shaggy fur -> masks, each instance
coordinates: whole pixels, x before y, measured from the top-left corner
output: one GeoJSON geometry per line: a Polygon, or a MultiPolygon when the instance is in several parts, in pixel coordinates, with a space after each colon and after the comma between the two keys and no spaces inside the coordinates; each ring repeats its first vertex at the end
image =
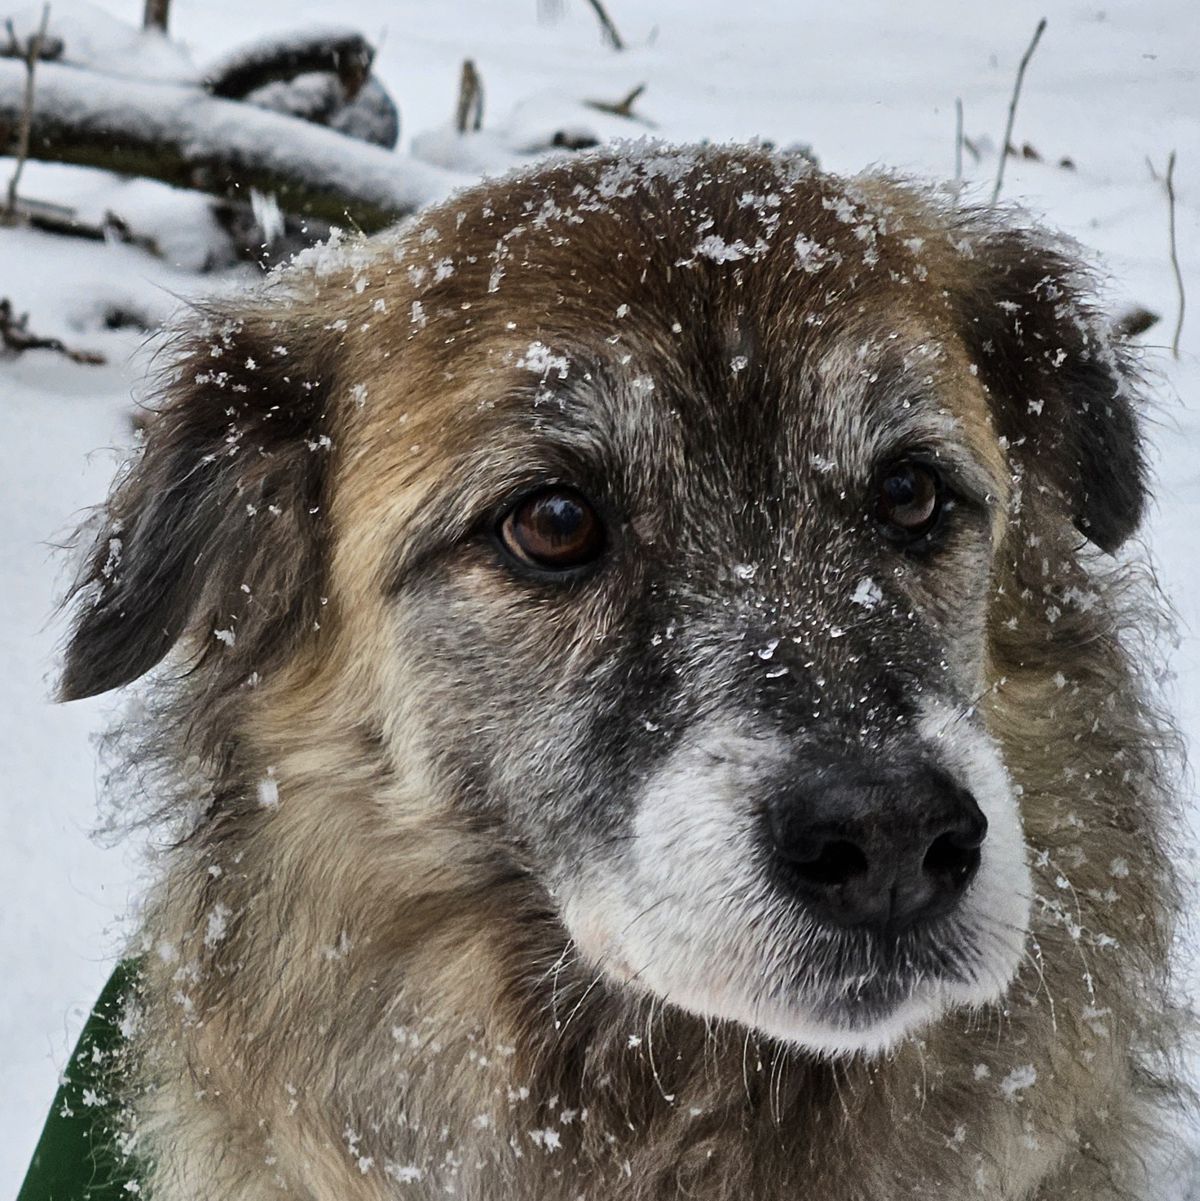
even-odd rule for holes
{"type": "MultiPolygon", "coordinates": [[[[1140,1195],[1157,1088],[1148,1073],[1169,1034],[1166,967],[1177,900],[1169,863],[1169,739],[1135,663],[1147,602],[1134,572],[1109,560],[1140,520],[1143,476],[1128,363],[1104,340],[1071,252],[1015,223],[879,177],[845,182],[765,151],[641,149],[583,155],[466,192],[393,234],[308,253],[250,295],[183,329],[143,454],[117,486],[81,588],[63,688],[73,698],[132,682],[170,653],[149,689],[152,758],[138,758],[160,811],[185,823],[146,909],[137,1020],[133,1145],[157,1201],[458,1199],[462,1201],[963,1201],[1104,1201],[1140,1195]],[[725,721],[752,761],[731,788],[768,770],[753,749],[827,730],[865,757],[891,754],[926,699],[946,693],[1002,757],[1022,822],[1034,895],[1016,979],[985,982],[990,1000],[950,1007],[876,1045],[830,1053],[722,1016],[717,985],[737,941],[705,960],[696,941],[672,945],[710,998],[691,1005],[608,966],[585,944],[605,911],[578,891],[592,874],[614,885],[629,812],[699,733],[725,721]],[[956,437],[979,503],[963,506],[947,542],[921,564],[876,544],[849,461],[870,472],[874,432],[902,424],[915,403],[927,442],[956,437]],[[610,574],[559,585],[521,577],[498,559],[491,531],[510,496],[564,479],[611,498],[610,574]],[[868,578],[884,600],[850,605],[868,578]]],[[[800,964],[797,989],[831,967],[800,964]]],[[[725,894],[721,919],[736,923],[740,901],[725,894]]],[[[703,812],[705,776],[689,784],[703,812]]]]}

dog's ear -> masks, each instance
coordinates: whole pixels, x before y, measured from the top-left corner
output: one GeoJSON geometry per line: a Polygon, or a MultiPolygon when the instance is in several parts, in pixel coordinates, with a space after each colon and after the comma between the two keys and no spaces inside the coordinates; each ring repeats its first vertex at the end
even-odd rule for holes
{"type": "Polygon", "coordinates": [[[1136,378],[1126,353],[1114,342],[1088,300],[1090,280],[1070,255],[1021,229],[992,227],[965,242],[963,263],[969,283],[955,299],[964,339],[989,393],[997,426],[1036,485],[1056,490],[1078,530],[1104,551],[1115,551],[1139,524],[1145,497],[1145,466],[1134,407],[1136,378]]]}
{"type": "Polygon", "coordinates": [[[204,330],[180,336],[164,397],[147,424],[143,453],[113,489],[101,530],[71,594],[76,613],[61,686],[63,700],[91,696],[128,683],[152,668],[186,635],[193,665],[215,663],[222,673],[243,677],[272,665],[318,618],[327,467],[332,447],[328,406],[332,355],[321,350],[329,335],[317,321],[306,328],[293,316],[285,324],[264,311],[229,319],[210,318],[204,330]]]}

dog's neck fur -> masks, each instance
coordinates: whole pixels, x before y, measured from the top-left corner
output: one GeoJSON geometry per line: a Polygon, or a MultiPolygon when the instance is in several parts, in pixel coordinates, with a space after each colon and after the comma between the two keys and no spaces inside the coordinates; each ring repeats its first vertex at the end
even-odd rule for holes
{"type": "MultiPolygon", "coordinates": [[[[548,903],[510,854],[462,817],[411,804],[411,787],[380,740],[324,720],[342,704],[290,705],[287,743],[264,735],[275,723],[247,714],[239,777],[182,848],[149,916],[143,1076],[156,1086],[141,1103],[141,1147],[191,1146],[197,1158],[163,1156],[153,1193],[163,1201],[206,1195],[249,1201],[286,1189],[302,1196],[380,1199],[453,1196],[462,1201],[628,1201],[686,1196],[712,1201],[789,1198],[1024,1198],[1064,1160],[1070,1177],[1049,1196],[1097,1199],[1126,1196],[1119,1165],[1140,1121],[1129,1102],[1122,1049],[1155,1038],[1143,1003],[1166,932],[1155,917],[1170,886],[1154,836],[1122,816],[1147,803],[1146,721],[1133,688],[1096,713],[1059,684],[1060,646],[1071,646],[1072,668],[1129,681],[1103,604],[1065,616],[1035,661],[1017,574],[1000,587],[994,615],[992,726],[1001,736],[1039,721],[1055,725],[1058,745],[1073,746],[1063,727],[1089,732],[1078,759],[1048,774],[1042,753],[1009,738],[1009,769],[1024,791],[1038,892],[1031,957],[1004,1004],[974,1015],[953,1015],[884,1060],[827,1063],[732,1027],[706,1024],[606,982],[575,958],[548,903]],[[264,849],[318,836],[332,858],[263,859],[264,849]],[[1063,1112],[1063,1088],[1040,1090],[1042,1073],[1079,1080],[1080,1112],[1063,1112]],[[271,763],[279,803],[263,807],[253,773],[271,763]],[[1011,1103],[983,1111],[964,1100],[984,1082],[1011,1103]],[[256,839],[259,822],[307,824],[287,838],[256,839]],[[1145,902],[1110,906],[1112,886],[1139,890],[1145,902]],[[928,1179],[928,1163],[955,1165],[946,1179],[928,1179]],[[887,1180],[863,1176],[867,1164],[886,1166],[887,1180]],[[1129,867],[1120,881],[1110,871],[1117,852],[1129,867]],[[321,1032],[308,1046],[295,1041],[303,1030],[321,1032]],[[1111,939],[1126,955],[1105,955],[1111,939]],[[300,947],[321,952],[299,962],[300,947]]],[[[252,700],[262,714],[274,703],[267,687],[252,700]]]]}

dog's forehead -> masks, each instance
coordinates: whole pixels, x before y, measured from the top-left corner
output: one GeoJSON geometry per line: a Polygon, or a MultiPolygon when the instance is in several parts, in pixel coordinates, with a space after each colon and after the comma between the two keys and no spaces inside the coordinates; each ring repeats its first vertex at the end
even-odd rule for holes
{"type": "MultiPolygon", "coordinates": [[[[966,378],[967,363],[953,336],[942,289],[930,282],[953,261],[949,233],[917,193],[881,180],[845,181],[820,173],[808,162],[755,151],[642,151],[582,156],[481,186],[426,214],[396,245],[382,277],[376,268],[367,282],[389,312],[375,342],[392,340],[385,369],[404,378],[405,431],[413,396],[437,394],[437,426],[421,432],[421,445],[452,433],[457,447],[475,442],[494,460],[500,445],[519,453],[539,438],[588,451],[608,467],[644,473],[648,463],[677,468],[682,463],[711,484],[775,491],[779,480],[816,477],[829,484],[861,477],[888,447],[950,439],[985,448],[993,439],[980,389],[966,378]]],[[[395,428],[386,408],[373,419],[395,428]]]]}

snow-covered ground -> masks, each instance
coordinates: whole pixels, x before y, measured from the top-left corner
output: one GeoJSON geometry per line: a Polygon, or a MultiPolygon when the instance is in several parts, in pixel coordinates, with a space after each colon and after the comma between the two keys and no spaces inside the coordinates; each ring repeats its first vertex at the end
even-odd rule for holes
{"type": "MultiPolygon", "coordinates": [[[[1177,709],[1190,743],[1200,740],[1200,385],[1200,28],[1194,0],[1018,0],[988,5],[957,0],[848,0],[832,6],[773,0],[607,0],[629,49],[619,54],[603,45],[585,0],[348,0],[335,15],[381,44],[376,70],[402,108],[402,149],[453,155],[460,170],[501,161],[504,147],[547,125],[617,127],[579,104],[586,99],[617,101],[639,83],[648,85],[636,108],[669,139],[764,139],[811,145],[825,167],[849,173],[879,163],[923,176],[948,177],[954,170],[955,97],[963,99],[966,135],[984,150],[978,163],[968,153],[965,174],[982,196],[990,183],[1016,65],[1040,15],[1050,20],[1026,79],[1014,140],[1035,147],[1044,161],[1009,160],[1004,193],[1097,250],[1110,275],[1114,306],[1140,302],[1164,317],[1143,339],[1156,403],[1152,432],[1159,486],[1148,537],[1182,621],[1175,661],[1177,709]],[[1168,255],[1166,199],[1158,172],[1176,148],[1179,258],[1193,298],[1177,362],[1166,350],[1177,307],[1168,255]],[[474,58],[487,88],[485,133],[466,152],[445,138],[463,57],[474,58]]],[[[237,282],[190,273],[212,232],[202,204],[155,187],[35,165],[26,172],[24,194],[135,214],[156,233],[172,265],[125,246],[57,240],[28,232],[0,230],[0,294],[31,314],[30,328],[108,355],[106,367],[77,366],[45,350],[0,361],[0,490],[6,511],[0,543],[0,974],[0,1198],[15,1191],[55,1087],[57,1074],[119,947],[139,884],[137,847],[100,845],[88,836],[97,821],[94,735],[115,702],[51,705],[58,626],[52,618],[67,564],[53,548],[86,506],[99,500],[132,432],[129,416],[147,362],[141,334],[103,328],[104,313],[118,308],[158,320],[183,297],[237,282]]],[[[254,37],[329,22],[325,0],[174,0],[173,31],[199,65],[254,37]]],[[[100,6],[114,18],[137,23],[142,0],[107,0],[100,6]]],[[[0,159],[0,183],[7,184],[12,161],[0,159]]]]}

